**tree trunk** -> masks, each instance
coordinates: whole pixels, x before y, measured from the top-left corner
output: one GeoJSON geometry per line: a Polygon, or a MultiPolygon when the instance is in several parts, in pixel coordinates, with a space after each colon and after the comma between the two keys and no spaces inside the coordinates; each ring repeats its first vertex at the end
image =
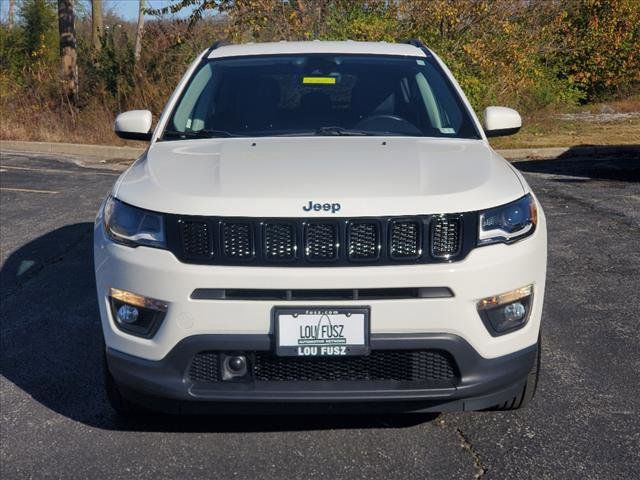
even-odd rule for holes
{"type": "Polygon", "coordinates": [[[101,49],[101,36],[103,32],[102,2],[102,0],[91,0],[92,10],[91,8],[92,16],[92,43],[95,50],[98,51],[101,49]]]}
{"type": "Polygon", "coordinates": [[[62,93],[71,105],[77,105],[78,95],[78,80],[77,57],[75,27],[74,4],[74,0],[58,0],[58,20],[60,40],[60,49],[62,72],[62,93]]]}
{"type": "Polygon", "coordinates": [[[139,0],[139,5],[138,20],[135,41],[134,54],[135,64],[138,65],[141,54],[142,44],[142,38],[144,27],[144,0],[139,0]]]}
{"type": "Polygon", "coordinates": [[[8,27],[10,29],[12,29],[14,24],[14,14],[15,0],[9,0],[8,7],[8,15],[7,13],[8,27]]]}

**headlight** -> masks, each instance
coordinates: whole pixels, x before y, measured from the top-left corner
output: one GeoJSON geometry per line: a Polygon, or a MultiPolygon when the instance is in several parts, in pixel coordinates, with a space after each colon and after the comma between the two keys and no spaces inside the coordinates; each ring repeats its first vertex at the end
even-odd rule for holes
{"type": "Polygon", "coordinates": [[[162,248],[166,246],[166,240],[163,215],[133,207],[122,202],[110,196],[105,203],[104,212],[105,227],[108,234],[111,239],[116,242],[132,246],[142,245],[162,248]]]}
{"type": "Polygon", "coordinates": [[[505,205],[481,212],[479,218],[478,245],[484,245],[498,243],[511,243],[532,234],[537,223],[537,209],[535,201],[530,193],[516,201],[505,205]]]}

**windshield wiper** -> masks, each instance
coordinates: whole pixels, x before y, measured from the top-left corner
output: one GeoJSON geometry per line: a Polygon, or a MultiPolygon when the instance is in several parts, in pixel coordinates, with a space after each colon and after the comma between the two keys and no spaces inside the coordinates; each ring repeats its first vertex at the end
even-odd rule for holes
{"type": "Polygon", "coordinates": [[[325,126],[317,129],[314,133],[316,135],[324,135],[347,136],[372,136],[376,133],[353,129],[349,129],[337,126],[325,126]]]}
{"type": "Polygon", "coordinates": [[[202,129],[203,130],[191,131],[185,131],[183,132],[171,130],[165,130],[163,134],[163,138],[173,138],[188,139],[205,138],[228,137],[236,137],[239,135],[235,135],[227,131],[222,130],[202,129]]]}

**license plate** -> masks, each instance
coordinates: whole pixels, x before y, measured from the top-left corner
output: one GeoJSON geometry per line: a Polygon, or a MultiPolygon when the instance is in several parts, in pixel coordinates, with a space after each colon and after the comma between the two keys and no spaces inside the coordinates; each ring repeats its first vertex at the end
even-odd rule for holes
{"type": "Polygon", "coordinates": [[[274,310],[276,341],[276,353],[280,356],[335,356],[364,355],[369,352],[369,308],[314,307],[292,308],[276,308],[274,310]]]}

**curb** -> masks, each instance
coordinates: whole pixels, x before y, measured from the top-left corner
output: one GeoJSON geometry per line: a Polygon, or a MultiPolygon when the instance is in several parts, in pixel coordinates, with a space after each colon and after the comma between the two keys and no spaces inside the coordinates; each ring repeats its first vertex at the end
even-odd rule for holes
{"type": "MultiPolygon", "coordinates": [[[[124,169],[133,160],[139,157],[146,149],[139,147],[117,146],[45,142],[0,141],[0,152],[22,152],[65,155],[82,158],[77,161],[80,165],[106,164],[115,169],[124,169]]],[[[602,145],[600,146],[584,146],[516,149],[500,149],[496,151],[506,159],[510,161],[545,160],[561,158],[626,155],[635,154],[640,157],[640,145],[602,145]]]]}

